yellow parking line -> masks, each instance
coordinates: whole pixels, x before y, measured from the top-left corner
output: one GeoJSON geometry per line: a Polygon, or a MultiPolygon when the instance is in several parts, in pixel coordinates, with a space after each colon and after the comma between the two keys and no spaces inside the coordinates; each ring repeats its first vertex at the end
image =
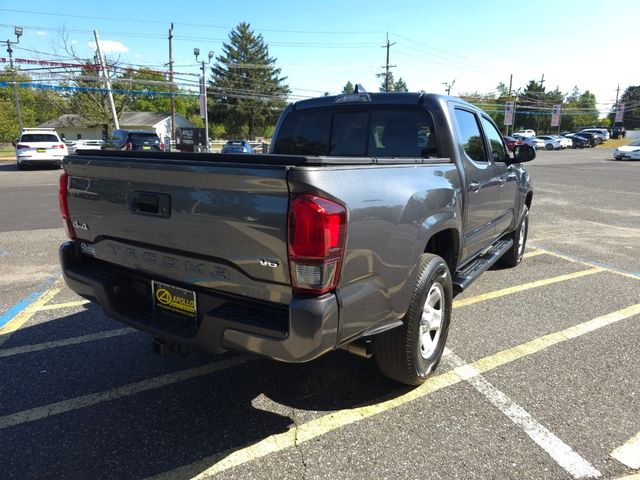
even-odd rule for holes
{"type": "Polygon", "coordinates": [[[400,396],[377,404],[336,411],[292,428],[286,432],[270,436],[254,444],[235,450],[229,450],[165,473],[152,477],[156,479],[182,478],[187,476],[202,479],[280,451],[299,445],[337,429],[391,410],[480,374],[539,352],[552,346],[594,331],[633,316],[640,315],[640,303],[533,340],[454,369],[445,373],[430,378],[422,385],[400,396]]]}
{"type": "Polygon", "coordinates": [[[630,439],[621,446],[611,452],[610,456],[632,469],[640,469],[640,431],[638,434],[630,439]]]}
{"type": "Polygon", "coordinates": [[[539,250],[533,250],[528,252],[523,255],[523,258],[529,258],[541,255],[546,253],[546,252],[539,250]]]}
{"type": "Polygon", "coordinates": [[[35,421],[98,404],[103,402],[110,401],[198,377],[241,365],[256,359],[256,357],[242,356],[234,356],[221,361],[211,363],[201,366],[155,377],[138,382],[125,385],[104,391],[77,397],[11,414],[0,417],[0,430],[14,426],[35,421]]]}
{"type": "Polygon", "coordinates": [[[601,272],[606,270],[600,267],[596,267],[588,270],[584,270],[532,282],[514,286],[463,299],[453,301],[453,308],[457,308],[470,305],[484,301],[497,298],[519,292],[548,285],[581,277],[601,272]]]}
{"type": "Polygon", "coordinates": [[[44,305],[38,308],[38,311],[44,311],[60,309],[65,308],[71,308],[84,305],[90,303],[88,300],[79,300],[81,301],[76,301],[63,303],[55,304],[44,305]]]}
{"type": "Polygon", "coordinates": [[[32,303],[9,321],[4,327],[0,328],[0,346],[7,341],[12,334],[21,327],[44,305],[57,295],[62,289],[61,279],[58,279],[54,284],[32,303]]]}
{"type": "Polygon", "coordinates": [[[97,340],[101,340],[136,332],[136,330],[129,328],[120,328],[97,333],[73,337],[60,340],[40,343],[0,350],[0,358],[21,354],[34,352],[54,348],[79,344],[97,340]]]}

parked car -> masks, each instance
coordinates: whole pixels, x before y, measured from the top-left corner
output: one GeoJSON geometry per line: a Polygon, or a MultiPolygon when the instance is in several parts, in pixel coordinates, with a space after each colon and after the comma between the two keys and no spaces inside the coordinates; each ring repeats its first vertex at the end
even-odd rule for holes
{"type": "Polygon", "coordinates": [[[601,139],[601,143],[607,140],[611,137],[610,136],[609,132],[605,129],[597,128],[588,128],[590,129],[585,129],[578,133],[592,133],[594,134],[601,139]]]}
{"type": "Polygon", "coordinates": [[[559,135],[550,135],[553,137],[558,139],[561,145],[561,148],[571,148],[573,144],[571,138],[565,136],[559,135]]]}
{"type": "Polygon", "coordinates": [[[509,136],[503,136],[503,138],[507,147],[509,151],[514,151],[514,149],[517,143],[517,139],[513,137],[509,136]]]}
{"type": "Polygon", "coordinates": [[[517,132],[513,136],[517,141],[517,145],[528,145],[532,147],[537,150],[545,148],[545,142],[542,140],[534,136],[527,136],[517,132]]]}
{"type": "Polygon", "coordinates": [[[530,129],[524,129],[526,130],[522,130],[515,132],[516,133],[512,135],[515,137],[517,135],[525,137],[534,137],[536,136],[536,132],[534,130],[530,129]]]}
{"type": "Polygon", "coordinates": [[[137,130],[129,130],[117,129],[112,132],[112,138],[104,142],[101,146],[101,150],[148,151],[164,151],[165,146],[155,131],[137,130]]]}
{"type": "Polygon", "coordinates": [[[570,138],[572,142],[572,147],[573,149],[580,148],[580,149],[591,146],[590,141],[586,138],[576,135],[577,134],[572,134],[570,138]]]}
{"type": "Polygon", "coordinates": [[[82,139],[73,141],[66,140],[64,142],[67,147],[70,155],[76,153],[76,150],[100,150],[105,141],[101,140],[91,140],[87,139],[85,140],[82,139]]]}
{"type": "Polygon", "coordinates": [[[218,155],[178,154],[105,156],[89,152],[66,159],[59,185],[59,202],[69,238],[59,249],[63,275],[68,287],[101,306],[107,315],[153,336],[157,352],[185,352],[195,349],[215,354],[228,350],[244,351],[287,362],[304,363],[339,348],[360,356],[373,357],[383,375],[410,385],[420,385],[436,369],[445,347],[451,317],[453,293],[462,291],[496,262],[511,268],[521,263],[524,254],[534,190],[522,162],[533,160],[536,152],[526,145],[508,153],[498,127],[484,111],[456,98],[432,94],[357,93],[304,100],[289,105],[277,120],[269,155],[218,155]]]}
{"type": "Polygon", "coordinates": [[[640,140],[636,140],[628,145],[618,147],[614,152],[614,157],[616,160],[627,159],[640,159],[640,140]]]}
{"type": "Polygon", "coordinates": [[[16,162],[18,170],[24,170],[27,166],[44,165],[61,165],[63,159],[68,153],[67,147],[53,128],[24,128],[16,144],[16,162]]]}
{"type": "Polygon", "coordinates": [[[247,141],[241,140],[228,140],[221,150],[221,153],[253,153],[253,150],[251,146],[247,141]]]}
{"type": "Polygon", "coordinates": [[[625,128],[622,126],[614,126],[611,130],[611,138],[612,138],[616,139],[622,137],[624,138],[626,134],[625,128]]]}
{"type": "Polygon", "coordinates": [[[543,140],[544,144],[544,148],[547,150],[558,150],[562,148],[563,148],[561,143],[559,139],[552,136],[544,135],[543,135],[536,138],[543,140]]]}
{"type": "Polygon", "coordinates": [[[584,138],[587,140],[590,147],[594,147],[602,142],[601,138],[596,135],[592,133],[586,132],[580,132],[573,135],[575,136],[573,137],[578,136],[584,138]]]}

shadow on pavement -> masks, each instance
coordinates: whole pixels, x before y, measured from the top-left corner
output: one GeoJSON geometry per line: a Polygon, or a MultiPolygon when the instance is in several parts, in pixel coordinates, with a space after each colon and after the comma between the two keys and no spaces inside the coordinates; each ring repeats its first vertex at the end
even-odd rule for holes
{"type": "MultiPolygon", "coordinates": [[[[4,468],[3,478],[144,478],[244,447],[292,428],[294,418],[304,422],[330,411],[375,403],[405,393],[408,389],[382,377],[373,362],[338,351],[305,364],[283,364],[260,359],[220,371],[86,407],[78,407],[78,397],[230,358],[233,354],[212,357],[197,353],[187,357],[162,357],[151,354],[151,337],[137,332],[116,337],[0,358],[3,380],[0,384],[0,426],[3,417],[57,402],[67,401],[74,407],[65,413],[0,429],[0,463],[4,468]]],[[[53,319],[22,329],[4,345],[4,349],[124,327],[104,316],[98,308],[90,306],[87,310],[53,319]]]]}

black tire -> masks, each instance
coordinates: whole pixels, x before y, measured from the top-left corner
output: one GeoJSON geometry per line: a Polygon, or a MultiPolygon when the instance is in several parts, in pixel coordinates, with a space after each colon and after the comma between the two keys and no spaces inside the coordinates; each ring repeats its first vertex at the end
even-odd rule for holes
{"type": "Polygon", "coordinates": [[[414,386],[422,384],[437,367],[445,347],[450,321],[453,294],[449,269],[446,263],[441,257],[431,254],[424,254],[420,256],[418,273],[411,301],[402,326],[377,335],[374,339],[374,358],[382,374],[396,381],[414,386]],[[428,299],[431,306],[430,313],[424,311],[428,299]],[[434,327],[440,317],[439,328],[434,327]]]}
{"type": "Polygon", "coordinates": [[[498,264],[508,267],[515,267],[521,263],[526,245],[528,230],[528,226],[529,222],[528,217],[528,207],[525,205],[521,220],[516,229],[512,234],[513,246],[499,259],[498,264]]]}
{"type": "Polygon", "coordinates": [[[17,168],[20,171],[22,171],[26,169],[26,167],[20,163],[16,162],[17,168]]]}
{"type": "Polygon", "coordinates": [[[550,142],[549,144],[546,144],[545,147],[546,150],[553,150],[554,147],[553,146],[550,142]]]}

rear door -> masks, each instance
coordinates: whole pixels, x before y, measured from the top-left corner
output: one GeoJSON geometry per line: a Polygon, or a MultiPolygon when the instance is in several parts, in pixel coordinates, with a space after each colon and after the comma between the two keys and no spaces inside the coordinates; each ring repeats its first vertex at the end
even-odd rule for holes
{"type": "Polygon", "coordinates": [[[474,111],[459,107],[455,107],[454,112],[458,130],[459,143],[462,148],[467,190],[466,196],[467,200],[464,230],[465,259],[475,255],[488,246],[494,241],[496,235],[495,224],[499,194],[499,177],[501,173],[496,166],[487,152],[480,124],[480,120],[474,111]]]}

